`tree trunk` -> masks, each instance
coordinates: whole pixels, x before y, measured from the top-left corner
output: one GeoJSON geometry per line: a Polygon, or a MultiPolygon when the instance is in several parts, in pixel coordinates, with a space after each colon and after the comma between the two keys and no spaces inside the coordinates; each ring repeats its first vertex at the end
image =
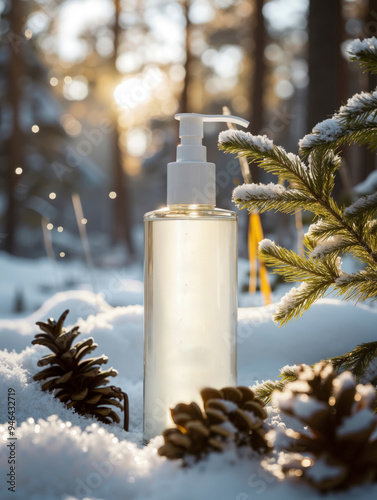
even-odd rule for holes
{"type": "MultiPolygon", "coordinates": [[[[114,127],[114,145],[113,171],[114,191],[118,194],[114,201],[114,227],[113,242],[118,243],[125,242],[131,256],[134,256],[135,252],[132,236],[132,218],[129,179],[123,168],[123,154],[119,145],[119,130],[117,120],[117,113],[115,112],[113,117],[114,127]]],[[[118,73],[116,66],[116,62],[118,54],[120,33],[119,17],[121,10],[120,0],[114,0],[115,10],[115,17],[113,30],[114,36],[114,46],[113,67],[115,72],[118,73]]]]}
{"type": "MultiPolygon", "coordinates": [[[[17,177],[15,171],[17,167],[23,166],[23,140],[19,120],[21,92],[20,89],[20,80],[22,76],[22,62],[21,44],[9,45],[10,55],[10,69],[9,94],[9,99],[12,110],[13,127],[11,136],[8,145],[8,203],[6,213],[6,227],[5,250],[10,253],[16,253],[16,243],[15,239],[18,222],[17,211],[17,205],[15,196],[15,192],[17,184],[17,177]]],[[[19,0],[12,0],[10,4],[9,21],[10,19],[10,33],[21,37],[22,29],[22,19],[21,4],[19,0]]]]}
{"type": "MultiPolygon", "coordinates": [[[[266,40],[266,34],[263,11],[264,0],[255,0],[255,11],[253,12],[252,27],[252,39],[254,42],[254,50],[251,52],[254,65],[254,69],[252,77],[252,84],[250,94],[250,130],[253,135],[258,135],[263,127],[263,101],[264,79],[265,69],[264,56],[264,52],[266,40]]],[[[253,182],[257,182],[259,177],[259,169],[256,164],[250,163],[250,166],[253,182]]]]}
{"type": "Polygon", "coordinates": [[[191,23],[189,18],[190,0],[186,0],[183,2],[184,16],[186,21],[185,36],[185,45],[186,59],[184,67],[185,71],[184,86],[182,92],[180,103],[180,112],[184,113],[193,112],[190,108],[189,97],[189,90],[191,78],[190,77],[190,69],[192,58],[192,54],[190,48],[190,43],[191,23]]]}
{"type": "MultiPolygon", "coordinates": [[[[377,19],[377,0],[369,0],[367,13],[365,21],[365,26],[366,30],[365,37],[377,36],[377,31],[376,27],[377,19]]],[[[364,151],[364,161],[362,161],[362,172],[361,177],[358,181],[364,180],[376,167],[376,154],[372,152],[365,148],[364,151]]],[[[372,91],[376,89],[377,83],[377,75],[368,72],[368,86],[367,91],[372,91]]]]}
{"type": "MultiPolygon", "coordinates": [[[[263,126],[263,112],[264,108],[263,101],[264,79],[265,71],[264,53],[266,41],[266,32],[263,12],[264,0],[255,0],[254,5],[254,9],[251,15],[250,22],[251,39],[253,42],[253,50],[250,50],[253,66],[253,73],[251,79],[251,84],[249,96],[250,102],[250,115],[249,119],[250,123],[250,132],[254,135],[259,135],[263,126]]],[[[252,182],[258,182],[260,177],[260,170],[256,163],[250,161],[249,166],[252,182]]],[[[248,255],[248,250],[249,226],[250,222],[248,213],[246,216],[248,221],[245,225],[244,234],[245,241],[245,253],[241,252],[246,258],[248,255]]],[[[264,223],[264,215],[261,214],[262,223],[264,223]]]]}
{"type": "Polygon", "coordinates": [[[309,38],[309,82],[308,105],[308,132],[319,122],[322,121],[332,115],[340,105],[339,92],[339,80],[341,56],[339,43],[340,39],[340,25],[339,20],[341,16],[341,0],[334,0],[330,2],[327,0],[311,0],[309,7],[309,22],[308,26],[309,38]]]}
{"type": "MultiPolygon", "coordinates": [[[[341,0],[310,0],[309,9],[308,31],[309,37],[309,79],[307,128],[308,132],[318,123],[328,118],[339,108],[344,92],[344,63],[340,48],[340,44],[342,40],[342,25],[341,0]]],[[[335,181],[334,196],[339,197],[342,191],[338,174],[335,181]]]]}
{"type": "Polygon", "coordinates": [[[255,21],[253,30],[254,50],[253,55],[254,67],[253,80],[250,99],[251,105],[250,124],[251,134],[259,134],[261,129],[263,128],[263,100],[264,78],[265,69],[264,58],[264,52],[266,39],[266,35],[263,12],[264,0],[255,0],[255,7],[256,11],[254,17],[255,21]]]}

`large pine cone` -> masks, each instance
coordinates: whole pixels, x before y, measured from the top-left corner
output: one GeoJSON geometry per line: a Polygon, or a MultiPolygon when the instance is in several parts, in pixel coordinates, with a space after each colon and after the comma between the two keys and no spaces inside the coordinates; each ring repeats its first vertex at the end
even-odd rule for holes
{"type": "Polygon", "coordinates": [[[194,402],[188,404],[180,403],[171,410],[171,415],[176,427],[167,429],[163,432],[165,444],[159,448],[158,453],[170,459],[177,459],[189,454],[198,457],[211,451],[223,451],[230,443],[234,443],[238,446],[248,446],[259,452],[267,452],[270,448],[266,435],[269,429],[264,422],[267,416],[263,403],[255,397],[253,391],[246,387],[226,387],[220,390],[206,388],[201,391],[201,396],[203,401],[204,411],[194,402]]]}
{"type": "Polygon", "coordinates": [[[112,368],[103,372],[99,365],[106,364],[109,359],[105,356],[83,359],[85,355],[94,350],[97,346],[92,337],[72,345],[74,339],[80,334],[78,325],[68,331],[63,330],[63,324],[69,312],[65,310],[57,322],[50,318],[47,323],[41,322],[36,323],[44,333],[37,334],[31,343],[48,347],[53,353],[42,357],[37,363],[39,367],[48,366],[34,376],[34,380],[43,382],[41,390],[55,391],[54,395],[70,408],[74,408],[76,412],[82,415],[90,415],[107,424],[120,421],[119,417],[111,406],[125,410],[120,401],[124,400],[126,408],[124,424],[124,428],[128,431],[128,396],[115,386],[106,386],[109,381],[108,377],[113,377],[117,375],[117,371],[112,368]]]}
{"type": "Polygon", "coordinates": [[[287,451],[298,452],[290,461],[283,466],[283,472],[287,475],[303,478],[313,486],[320,490],[345,489],[365,481],[377,481],[377,440],[371,437],[377,425],[377,418],[373,411],[376,391],[372,385],[357,385],[352,374],[347,372],[337,375],[330,364],[322,362],[312,367],[302,366],[298,373],[298,381],[287,384],[283,392],[275,392],[273,396],[282,411],[296,418],[309,429],[301,432],[287,431],[288,444],[284,447],[287,451]]]}

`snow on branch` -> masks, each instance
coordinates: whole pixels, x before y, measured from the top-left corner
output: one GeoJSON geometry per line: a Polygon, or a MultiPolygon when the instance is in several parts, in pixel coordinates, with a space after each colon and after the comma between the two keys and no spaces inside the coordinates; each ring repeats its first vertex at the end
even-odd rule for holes
{"type": "Polygon", "coordinates": [[[229,145],[237,142],[240,147],[255,149],[261,152],[271,151],[273,148],[273,141],[269,139],[266,135],[260,136],[255,136],[248,132],[237,130],[229,130],[219,133],[219,143],[224,146],[229,145]]]}
{"type": "MultiPolygon", "coordinates": [[[[326,225],[327,221],[325,221],[322,219],[318,219],[317,221],[311,224],[310,225],[305,235],[311,238],[322,234],[324,227],[322,226],[326,225]]],[[[330,227],[329,232],[333,229],[330,227]]]]}
{"type": "Polygon", "coordinates": [[[291,189],[287,188],[282,185],[273,183],[265,184],[260,183],[258,184],[252,183],[236,187],[233,192],[233,200],[240,208],[246,208],[250,211],[257,209],[261,211],[272,210],[278,210],[287,213],[292,213],[303,208],[309,210],[313,210],[313,204],[317,203],[315,198],[297,189],[291,189]]]}
{"type": "Polygon", "coordinates": [[[355,202],[347,207],[344,211],[344,215],[347,217],[359,217],[365,214],[370,215],[377,211],[377,192],[370,195],[364,196],[359,199],[355,202]]]}
{"type": "Polygon", "coordinates": [[[362,40],[358,39],[353,40],[350,44],[348,48],[348,52],[350,55],[350,57],[359,55],[361,53],[368,51],[372,51],[377,53],[377,39],[374,37],[370,37],[372,38],[367,38],[362,40]]]}
{"type": "Polygon", "coordinates": [[[342,241],[342,237],[338,235],[334,236],[331,236],[324,241],[318,244],[317,245],[311,253],[311,257],[314,258],[318,258],[328,254],[338,249],[339,245],[342,241]]]}
{"type": "Polygon", "coordinates": [[[291,153],[287,153],[283,147],[274,145],[272,141],[266,136],[254,136],[248,132],[229,130],[220,133],[219,138],[219,148],[229,153],[247,157],[255,161],[260,167],[284,180],[295,183],[295,187],[299,187],[305,191],[307,196],[312,195],[307,188],[308,182],[308,169],[299,156],[291,153]]]}
{"type": "Polygon", "coordinates": [[[259,253],[261,251],[269,252],[271,250],[276,249],[276,245],[275,242],[269,239],[265,238],[259,242],[258,249],[259,253]]]}
{"type": "Polygon", "coordinates": [[[268,198],[275,199],[279,197],[279,195],[286,193],[287,189],[282,185],[278,184],[272,183],[266,184],[261,183],[257,184],[254,183],[250,184],[245,184],[238,186],[234,189],[232,198],[233,200],[246,201],[250,200],[250,198],[268,198]]]}
{"type": "Polygon", "coordinates": [[[296,317],[301,313],[302,309],[302,305],[303,297],[307,295],[310,290],[310,286],[306,282],[302,282],[299,287],[293,287],[283,296],[278,304],[275,312],[273,318],[275,323],[279,323],[283,324],[287,322],[292,317],[296,317]]]}
{"type": "Polygon", "coordinates": [[[372,92],[362,92],[353,96],[349,98],[346,105],[342,106],[339,110],[338,117],[341,118],[345,117],[346,118],[352,117],[355,114],[375,112],[377,111],[377,89],[372,92]]]}
{"type": "Polygon", "coordinates": [[[318,219],[316,222],[311,224],[308,229],[306,236],[317,241],[336,234],[347,234],[344,229],[344,227],[339,221],[335,220],[318,219]]]}
{"type": "Polygon", "coordinates": [[[301,150],[312,148],[320,145],[329,144],[336,141],[344,135],[345,131],[344,127],[336,116],[332,118],[327,119],[319,123],[313,128],[312,133],[308,134],[302,139],[299,142],[299,146],[301,150]]]}
{"type": "Polygon", "coordinates": [[[299,287],[293,287],[289,292],[285,294],[277,305],[273,318],[274,322],[282,326],[294,318],[297,318],[303,314],[318,298],[322,297],[333,283],[333,279],[329,277],[324,277],[321,279],[316,279],[312,282],[306,281],[302,282],[299,287]]]}
{"type": "Polygon", "coordinates": [[[369,268],[352,274],[343,273],[335,280],[335,284],[340,294],[344,295],[344,300],[351,300],[355,299],[364,301],[370,298],[374,299],[377,295],[377,278],[375,270],[369,268]]]}
{"type": "Polygon", "coordinates": [[[311,258],[320,258],[333,253],[339,253],[342,251],[349,249],[349,247],[353,246],[358,243],[348,238],[348,239],[343,236],[339,235],[335,235],[327,238],[326,240],[319,242],[311,253],[311,258]]]}
{"type": "Polygon", "coordinates": [[[349,60],[357,62],[363,67],[367,70],[373,73],[377,73],[377,40],[374,36],[363,40],[357,39],[350,43],[348,50],[349,60]]]}
{"type": "Polygon", "coordinates": [[[351,274],[344,272],[337,278],[336,278],[335,282],[336,286],[341,286],[348,285],[354,283],[354,278],[355,280],[354,274],[351,274]]]}
{"type": "MultiPolygon", "coordinates": [[[[327,119],[319,123],[313,128],[312,132],[299,141],[299,146],[302,153],[308,153],[312,148],[331,146],[333,142],[334,147],[347,140],[358,140],[361,144],[369,142],[368,137],[369,129],[377,124],[377,90],[371,93],[362,92],[352,97],[348,100],[346,105],[341,107],[338,113],[334,114],[332,118],[327,119]],[[358,134],[360,125],[365,131],[359,138],[358,134]]],[[[377,39],[373,37],[362,41],[358,39],[353,41],[350,45],[349,50],[349,56],[351,60],[357,61],[368,70],[377,73],[377,39]]]]}

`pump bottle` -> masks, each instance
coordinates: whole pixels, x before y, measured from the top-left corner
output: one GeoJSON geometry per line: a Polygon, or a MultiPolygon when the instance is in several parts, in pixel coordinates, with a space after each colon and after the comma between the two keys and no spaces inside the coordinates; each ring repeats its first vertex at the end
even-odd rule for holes
{"type": "Polygon", "coordinates": [[[170,409],[180,402],[201,404],[200,389],[208,386],[217,388],[236,385],[237,277],[237,214],[231,211],[215,208],[216,183],[215,178],[215,164],[207,162],[206,149],[202,144],[204,121],[231,122],[247,127],[248,122],[238,117],[219,115],[179,114],[174,117],[180,121],[180,144],[177,148],[177,161],[168,164],[167,179],[167,207],[144,215],[145,238],[144,295],[144,398],[143,438],[145,443],[171,425],[170,409]]]}

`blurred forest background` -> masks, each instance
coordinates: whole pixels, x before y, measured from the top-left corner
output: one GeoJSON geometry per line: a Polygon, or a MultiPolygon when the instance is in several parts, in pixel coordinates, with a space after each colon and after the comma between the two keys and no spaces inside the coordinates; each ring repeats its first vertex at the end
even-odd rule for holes
{"type": "MultiPolygon", "coordinates": [[[[377,82],[346,61],[346,49],[350,39],[370,37],[377,34],[377,0],[153,0],[0,0],[0,88],[1,104],[0,137],[0,249],[17,256],[38,257],[48,253],[59,259],[84,258],[80,238],[87,233],[90,251],[96,266],[115,266],[142,259],[142,214],[166,204],[166,163],[174,160],[179,126],[173,117],[178,112],[221,113],[225,104],[235,114],[250,120],[250,132],[257,134],[266,134],[289,151],[297,152],[297,142],[317,123],[330,115],[355,92],[374,89],[377,82]]],[[[209,160],[218,164],[218,207],[233,209],[231,195],[234,184],[243,181],[237,163],[217,150],[218,124],[207,124],[206,139],[209,160]]],[[[375,169],[375,156],[358,147],[343,150],[344,160],[336,191],[337,198],[352,197],[352,189],[375,169]]],[[[293,247],[296,239],[294,221],[287,216],[266,213],[262,220],[266,234],[275,234],[279,242],[293,247]]],[[[246,255],[246,213],[240,215],[241,254],[246,255]]],[[[254,182],[265,181],[265,177],[252,164],[251,171],[254,182]]]]}

